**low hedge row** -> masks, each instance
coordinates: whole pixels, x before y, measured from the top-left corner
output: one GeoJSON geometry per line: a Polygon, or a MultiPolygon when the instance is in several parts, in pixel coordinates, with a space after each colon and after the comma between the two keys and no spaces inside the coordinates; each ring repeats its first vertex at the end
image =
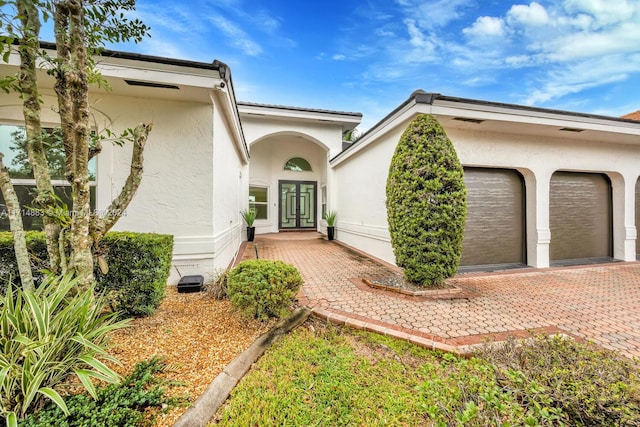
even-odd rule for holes
{"type": "MultiPolygon", "coordinates": [[[[103,274],[96,264],[96,289],[106,293],[114,310],[118,310],[125,316],[146,316],[152,314],[163,300],[171,265],[173,246],[173,236],[149,233],[117,232],[108,232],[100,244],[109,267],[107,274],[103,274]]],[[[11,279],[16,286],[20,285],[11,232],[0,232],[0,276],[11,279]]],[[[27,244],[31,257],[33,271],[40,271],[47,267],[47,254],[44,232],[27,232],[27,244]]],[[[0,282],[0,290],[4,292],[7,280],[0,282]]],[[[42,279],[43,274],[36,278],[37,283],[42,279]]]]}

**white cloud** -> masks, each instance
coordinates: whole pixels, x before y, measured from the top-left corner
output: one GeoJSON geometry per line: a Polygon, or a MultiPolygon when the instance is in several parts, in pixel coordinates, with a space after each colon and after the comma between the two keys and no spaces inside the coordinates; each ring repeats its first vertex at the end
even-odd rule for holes
{"type": "Polygon", "coordinates": [[[184,51],[183,47],[179,44],[177,44],[173,41],[168,41],[158,37],[147,39],[142,42],[144,46],[146,54],[164,57],[194,60],[198,60],[201,58],[196,58],[184,51]]]}
{"type": "Polygon", "coordinates": [[[623,55],[610,55],[605,57],[593,58],[587,61],[577,62],[568,66],[559,67],[549,72],[540,86],[532,90],[526,98],[525,103],[530,105],[542,103],[571,94],[580,92],[587,89],[627,79],[629,74],[640,72],[640,53],[631,56],[623,55]]]}
{"type": "Polygon", "coordinates": [[[271,34],[276,32],[280,28],[281,24],[280,19],[271,16],[267,11],[262,10],[252,16],[252,21],[258,25],[264,31],[271,34]]]}
{"type": "Polygon", "coordinates": [[[463,29],[463,33],[467,35],[467,36],[483,38],[502,37],[505,33],[505,25],[503,19],[497,17],[481,16],[469,27],[463,29]]]}
{"type": "Polygon", "coordinates": [[[138,7],[134,12],[130,13],[130,18],[138,18],[151,27],[151,31],[153,38],[168,31],[173,33],[186,34],[203,31],[205,29],[202,20],[198,17],[191,14],[187,9],[168,4],[161,7],[138,7]]]}
{"type": "Polygon", "coordinates": [[[625,0],[566,0],[561,3],[550,3],[546,7],[534,0],[527,5],[514,4],[503,16],[482,16],[462,31],[468,38],[468,46],[459,47],[453,62],[477,67],[479,74],[496,68],[491,56],[497,52],[501,54],[500,61],[503,67],[517,69],[526,76],[533,76],[537,84],[522,87],[528,93],[524,98],[527,104],[546,103],[564,96],[626,79],[633,73],[640,73],[640,62],[634,59],[640,55],[640,2],[632,2],[625,0]],[[472,47],[479,42],[477,38],[493,34],[502,36],[488,51],[488,59],[474,62],[479,57],[472,47]]]}
{"type": "Polygon", "coordinates": [[[468,0],[432,0],[428,1],[420,0],[397,0],[395,1],[405,9],[406,16],[412,17],[418,24],[422,28],[431,29],[445,26],[461,17],[465,8],[469,7],[470,3],[468,0]]]}
{"type": "Polygon", "coordinates": [[[537,2],[532,2],[528,5],[513,5],[507,14],[507,19],[510,24],[515,25],[521,24],[525,26],[539,26],[547,24],[549,21],[549,16],[545,8],[537,2]]]}
{"type": "Polygon", "coordinates": [[[506,65],[516,68],[535,65],[537,62],[534,56],[526,55],[514,55],[512,56],[507,56],[504,61],[506,65]]]}
{"type": "Polygon", "coordinates": [[[332,57],[332,59],[337,61],[341,61],[346,59],[346,56],[343,54],[334,54],[332,57]]]}
{"type": "Polygon", "coordinates": [[[568,13],[581,14],[586,14],[594,18],[593,21],[595,29],[608,25],[619,23],[628,20],[633,14],[638,12],[638,5],[636,0],[632,3],[627,0],[565,0],[565,8],[568,13]]]}
{"type": "Polygon", "coordinates": [[[242,50],[246,54],[250,56],[256,56],[262,53],[262,48],[259,44],[252,40],[248,34],[241,28],[234,23],[220,15],[214,15],[209,18],[212,23],[229,39],[234,46],[242,50]]]}
{"type": "Polygon", "coordinates": [[[413,50],[406,53],[407,59],[411,62],[416,61],[421,62],[433,59],[436,47],[436,43],[431,38],[426,36],[418,27],[415,20],[411,19],[407,19],[404,21],[409,35],[409,43],[413,50]]]}

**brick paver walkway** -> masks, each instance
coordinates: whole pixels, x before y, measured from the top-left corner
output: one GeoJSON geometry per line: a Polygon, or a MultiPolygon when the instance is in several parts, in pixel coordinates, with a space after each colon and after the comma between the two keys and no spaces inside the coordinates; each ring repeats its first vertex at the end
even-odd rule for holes
{"type": "Polygon", "coordinates": [[[305,282],[299,297],[301,303],[309,305],[316,314],[336,323],[345,323],[357,328],[376,331],[406,339],[425,346],[463,353],[488,339],[499,339],[510,334],[526,336],[528,331],[561,332],[590,340],[606,348],[616,350],[628,357],[640,357],[640,263],[621,263],[584,267],[456,276],[451,282],[466,291],[465,298],[447,299],[408,296],[369,288],[360,279],[382,277],[398,274],[398,269],[338,243],[325,241],[319,233],[279,233],[259,236],[245,247],[244,258],[255,258],[255,243],[260,258],[279,259],[294,265],[302,272],[305,282]]]}

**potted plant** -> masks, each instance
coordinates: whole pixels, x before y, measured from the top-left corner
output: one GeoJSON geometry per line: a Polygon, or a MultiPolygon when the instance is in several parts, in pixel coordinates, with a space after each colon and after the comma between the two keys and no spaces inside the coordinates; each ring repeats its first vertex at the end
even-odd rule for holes
{"type": "Polygon", "coordinates": [[[335,232],[335,227],[336,215],[337,215],[336,211],[329,211],[325,213],[324,218],[326,220],[327,224],[327,228],[328,240],[334,240],[335,232]]]}
{"type": "Polygon", "coordinates": [[[255,209],[248,209],[241,212],[243,218],[247,225],[247,238],[249,242],[253,242],[255,235],[255,231],[254,222],[256,218],[256,213],[255,209]]]}

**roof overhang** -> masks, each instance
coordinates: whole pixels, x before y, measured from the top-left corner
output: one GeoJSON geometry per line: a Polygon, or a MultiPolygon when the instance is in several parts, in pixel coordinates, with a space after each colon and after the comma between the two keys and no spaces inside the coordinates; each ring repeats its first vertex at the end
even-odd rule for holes
{"type": "Polygon", "coordinates": [[[238,102],[238,106],[241,117],[249,119],[254,118],[265,118],[271,120],[280,120],[292,122],[333,124],[341,127],[343,133],[352,130],[361,123],[362,117],[362,113],[315,109],[285,106],[252,103],[246,102],[238,102]]]}
{"type": "MultiPolygon", "coordinates": [[[[92,96],[103,94],[151,99],[157,99],[208,104],[217,102],[223,112],[223,116],[230,130],[233,141],[244,162],[248,162],[248,153],[238,112],[230,69],[226,64],[216,60],[211,63],[207,63],[131,53],[108,50],[103,50],[100,55],[94,58],[97,69],[108,84],[108,89],[94,85],[89,89],[92,96]]],[[[0,64],[0,73],[7,75],[16,74],[21,61],[18,54],[14,49],[9,58],[9,62],[0,64]]],[[[46,64],[42,63],[38,72],[38,85],[45,90],[53,90],[55,79],[46,73],[46,64]]],[[[55,43],[41,42],[41,48],[54,58],[56,54],[55,43]]]]}
{"type": "Polygon", "coordinates": [[[587,142],[595,142],[617,144],[640,144],[640,122],[621,118],[532,107],[445,96],[440,94],[419,91],[414,92],[407,100],[363,135],[352,145],[331,160],[331,165],[336,165],[399,126],[406,126],[407,122],[417,114],[423,113],[435,115],[446,130],[467,130],[475,132],[526,135],[541,138],[568,139],[587,142]]]}

